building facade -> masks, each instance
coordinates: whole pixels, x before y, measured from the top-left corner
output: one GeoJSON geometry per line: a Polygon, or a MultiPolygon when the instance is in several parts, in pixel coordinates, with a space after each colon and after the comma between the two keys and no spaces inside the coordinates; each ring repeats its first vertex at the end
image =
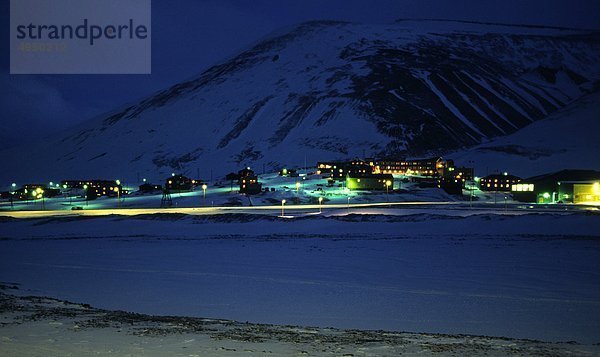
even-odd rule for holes
{"type": "Polygon", "coordinates": [[[407,159],[399,161],[384,160],[378,161],[370,161],[371,166],[373,166],[373,173],[377,173],[403,175],[426,176],[432,177],[437,176],[444,176],[449,169],[454,167],[454,164],[452,160],[445,160],[441,157],[431,157],[433,158],[417,159],[407,159]]]}
{"type": "Polygon", "coordinates": [[[239,185],[239,192],[248,195],[261,193],[262,189],[262,183],[258,182],[258,177],[253,175],[251,176],[245,176],[240,178],[239,185]]]}
{"type": "Polygon", "coordinates": [[[479,186],[480,190],[485,191],[496,191],[509,192],[512,190],[512,186],[517,184],[523,180],[519,177],[505,173],[503,174],[495,174],[489,175],[480,179],[479,186]]]}
{"type": "Polygon", "coordinates": [[[166,179],[165,184],[165,190],[172,192],[181,192],[192,191],[196,185],[196,181],[183,175],[174,175],[166,179]]]}
{"type": "Polygon", "coordinates": [[[600,204],[600,171],[588,170],[563,170],[556,172],[532,177],[525,179],[511,187],[511,191],[515,200],[532,203],[561,203],[592,204],[596,205],[600,204]]]}
{"type": "Polygon", "coordinates": [[[370,190],[374,191],[381,190],[393,190],[394,184],[394,179],[393,175],[389,174],[361,174],[349,173],[346,177],[346,187],[350,190],[370,190]]]}

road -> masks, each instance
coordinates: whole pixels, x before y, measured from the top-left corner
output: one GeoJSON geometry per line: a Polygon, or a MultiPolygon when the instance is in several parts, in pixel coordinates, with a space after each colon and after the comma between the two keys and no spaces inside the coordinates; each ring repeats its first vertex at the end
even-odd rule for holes
{"type": "MultiPolygon", "coordinates": [[[[482,202],[473,203],[463,202],[380,202],[376,203],[330,204],[284,205],[283,213],[285,218],[317,214],[321,212],[326,215],[352,214],[370,214],[379,213],[399,215],[422,213],[438,213],[442,210],[445,214],[454,215],[466,215],[492,213],[509,214],[550,213],[599,212],[599,207],[579,205],[540,205],[518,204],[497,204],[482,202]]],[[[227,206],[172,208],[116,208],[72,210],[6,210],[0,211],[0,216],[19,218],[36,218],[66,216],[95,216],[118,215],[128,216],[158,214],[208,215],[229,213],[282,215],[282,205],[258,205],[256,206],[227,206]]]]}

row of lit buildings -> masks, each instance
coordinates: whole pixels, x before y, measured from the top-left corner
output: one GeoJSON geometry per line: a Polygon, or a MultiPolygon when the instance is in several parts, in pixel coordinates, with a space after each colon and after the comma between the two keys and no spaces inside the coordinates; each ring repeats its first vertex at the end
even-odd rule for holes
{"type": "Polygon", "coordinates": [[[412,177],[413,181],[418,181],[442,188],[451,193],[461,193],[466,181],[473,179],[473,168],[455,167],[453,160],[446,160],[441,157],[432,157],[423,159],[389,160],[376,160],[372,159],[344,161],[317,162],[317,173],[325,176],[335,181],[346,181],[348,188],[352,190],[388,190],[394,184],[394,175],[404,175],[412,177]]]}
{"type": "Polygon", "coordinates": [[[588,170],[563,170],[555,172],[539,175],[524,179],[507,173],[490,175],[479,179],[479,187],[482,191],[503,192],[510,192],[515,200],[522,202],[537,203],[588,203],[595,204],[600,203],[600,171],[588,170]]]}

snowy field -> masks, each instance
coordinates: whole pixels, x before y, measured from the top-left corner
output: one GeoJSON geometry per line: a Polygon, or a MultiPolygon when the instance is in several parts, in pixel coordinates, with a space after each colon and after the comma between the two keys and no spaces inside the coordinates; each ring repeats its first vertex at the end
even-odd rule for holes
{"type": "Polygon", "coordinates": [[[466,216],[450,216],[431,210],[432,214],[319,216],[283,220],[274,216],[233,214],[209,216],[163,215],[19,219],[3,218],[0,224],[0,282],[18,285],[18,294],[44,296],[91,304],[96,307],[157,315],[190,316],[287,325],[454,334],[467,334],[592,344],[600,342],[600,221],[594,213],[512,215],[490,214],[466,216]]]}
{"type": "Polygon", "coordinates": [[[349,356],[443,355],[530,356],[594,355],[600,353],[600,346],[569,343],[552,343],[530,340],[498,338],[486,336],[432,334],[400,332],[345,330],[330,328],[306,327],[246,323],[228,320],[169,316],[156,316],[98,309],[88,305],[42,297],[23,297],[3,292],[14,290],[12,286],[0,285],[0,318],[2,322],[0,330],[0,350],[4,356],[42,355],[79,356],[83,355],[150,356],[278,356],[290,355],[349,356]]]}

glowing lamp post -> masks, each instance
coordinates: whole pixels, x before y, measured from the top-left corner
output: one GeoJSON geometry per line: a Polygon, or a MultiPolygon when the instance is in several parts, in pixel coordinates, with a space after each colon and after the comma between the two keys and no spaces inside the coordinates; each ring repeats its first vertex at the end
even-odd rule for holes
{"type": "Polygon", "coordinates": [[[42,198],[41,207],[43,211],[45,209],[45,205],[44,190],[40,188],[36,188],[38,189],[36,190],[38,194],[37,198],[42,198]]]}
{"type": "Polygon", "coordinates": [[[284,198],[281,202],[282,206],[281,207],[282,215],[280,216],[284,217],[284,206],[286,202],[286,201],[284,198]]]}
{"type": "Polygon", "coordinates": [[[118,205],[120,208],[121,204],[120,196],[121,192],[121,188],[119,186],[121,185],[121,181],[118,179],[116,180],[115,181],[116,185],[115,190],[117,194],[118,205]]]}
{"type": "Polygon", "coordinates": [[[347,197],[347,208],[349,212],[349,207],[350,197],[347,197]]]}
{"type": "Polygon", "coordinates": [[[206,205],[206,192],[207,186],[208,185],[204,184],[202,186],[203,191],[203,195],[204,205],[206,205]]]}
{"type": "Polygon", "coordinates": [[[319,205],[319,213],[322,213],[322,205],[323,197],[319,197],[318,199],[319,205]]]}
{"type": "Polygon", "coordinates": [[[13,192],[16,190],[16,183],[12,183],[11,185],[13,192]]]}
{"type": "Polygon", "coordinates": [[[296,182],[296,184],[295,184],[297,195],[299,192],[299,190],[301,186],[301,183],[300,182],[296,182]]]}
{"type": "Polygon", "coordinates": [[[88,206],[88,186],[89,185],[85,184],[84,183],[83,188],[85,191],[85,196],[86,206],[88,206]]]}

